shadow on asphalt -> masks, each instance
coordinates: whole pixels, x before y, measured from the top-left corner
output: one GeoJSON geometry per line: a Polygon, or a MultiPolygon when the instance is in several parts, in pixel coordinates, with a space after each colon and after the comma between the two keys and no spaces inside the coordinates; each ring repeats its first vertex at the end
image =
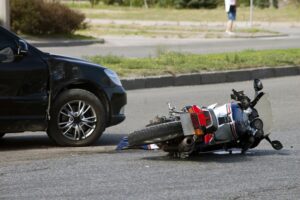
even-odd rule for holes
{"type": "Polygon", "coordinates": [[[220,154],[208,153],[193,155],[187,158],[181,159],[183,158],[178,158],[172,157],[167,154],[167,152],[165,156],[146,157],[142,158],[143,160],[154,161],[176,161],[176,162],[180,161],[184,161],[205,162],[216,162],[225,163],[242,162],[246,162],[251,161],[253,157],[269,156],[276,155],[280,155],[287,156],[291,154],[292,153],[288,150],[282,150],[278,151],[270,149],[271,150],[250,150],[246,155],[238,154],[220,154]]]}
{"type": "MultiPolygon", "coordinates": [[[[36,133],[28,134],[24,134],[20,133],[22,134],[9,134],[5,135],[1,140],[0,138],[0,151],[5,151],[32,149],[42,149],[53,148],[57,148],[58,146],[53,143],[48,137],[46,134],[41,133],[35,134],[36,133]]],[[[106,133],[101,136],[101,138],[94,144],[90,146],[104,146],[117,145],[119,142],[126,134],[114,133],[106,133]]]]}

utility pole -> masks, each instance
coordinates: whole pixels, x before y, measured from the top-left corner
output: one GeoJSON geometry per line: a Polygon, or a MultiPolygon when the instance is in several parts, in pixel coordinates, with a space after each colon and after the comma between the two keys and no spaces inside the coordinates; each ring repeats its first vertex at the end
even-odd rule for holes
{"type": "Polygon", "coordinates": [[[5,28],[10,29],[10,11],[9,0],[0,0],[0,19],[2,24],[5,28]]]}
{"type": "Polygon", "coordinates": [[[148,9],[148,5],[147,0],[144,0],[144,5],[146,9],[148,9]]]}
{"type": "Polygon", "coordinates": [[[269,8],[273,8],[274,6],[274,1],[273,0],[269,0],[269,8]]]}
{"type": "Polygon", "coordinates": [[[250,0],[250,28],[252,28],[253,24],[253,0],[250,0]]]}

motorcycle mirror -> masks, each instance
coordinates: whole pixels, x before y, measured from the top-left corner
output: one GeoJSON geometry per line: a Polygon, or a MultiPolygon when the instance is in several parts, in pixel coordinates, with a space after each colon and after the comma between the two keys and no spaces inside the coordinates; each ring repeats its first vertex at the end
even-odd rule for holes
{"type": "Polygon", "coordinates": [[[281,150],[283,147],[282,143],[280,141],[276,140],[275,140],[271,142],[272,147],[276,150],[281,150]]]}
{"type": "Polygon", "coordinates": [[[283,146],[281,142],[277,140],[271,141],[271,140],[267,135],[265,138],[271,145],[275,150],[280,150],[284,147],[283,146]]]}
{"type": "Polygon", "coordinates": [[[260,79],[254,79],[254,88],[256,92],[257,92],[263,89],[263,85],[260,79]]]}

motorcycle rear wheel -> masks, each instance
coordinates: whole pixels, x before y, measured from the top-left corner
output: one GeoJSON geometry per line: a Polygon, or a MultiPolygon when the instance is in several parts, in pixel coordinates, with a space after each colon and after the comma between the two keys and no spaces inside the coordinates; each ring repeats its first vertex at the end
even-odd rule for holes
{"type": "Polygon", "coordinates": [[[132,132],[134,133],[129,134],[128,138],[129,146],[136,146],[146,144],[155,144],[160,143],[177,138],[178,137],[183,136],[183,132],[181,124],[181,122],[177,121],[172,121],[174,122],[169,122],[155,125],[147,127],[143,129],[136,131],[132,132]]]}

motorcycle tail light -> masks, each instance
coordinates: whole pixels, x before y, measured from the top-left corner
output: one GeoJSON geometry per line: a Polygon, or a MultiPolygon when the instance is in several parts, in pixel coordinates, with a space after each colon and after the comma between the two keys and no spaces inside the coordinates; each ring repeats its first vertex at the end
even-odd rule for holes
{"type": "Polygon", "coordinates": [[[205,144],[209,144],[213,137],[213,134],[207,134],[204,136],[204,140],[205,144]]]}
{"type": "Polygon", "coordinates": [[[195,129],[196,131],[196,129],[200,129],[201,127],[199,121],[198,114],[195,113],[191,113],[191,117],[192,123],[195,129]]]}

